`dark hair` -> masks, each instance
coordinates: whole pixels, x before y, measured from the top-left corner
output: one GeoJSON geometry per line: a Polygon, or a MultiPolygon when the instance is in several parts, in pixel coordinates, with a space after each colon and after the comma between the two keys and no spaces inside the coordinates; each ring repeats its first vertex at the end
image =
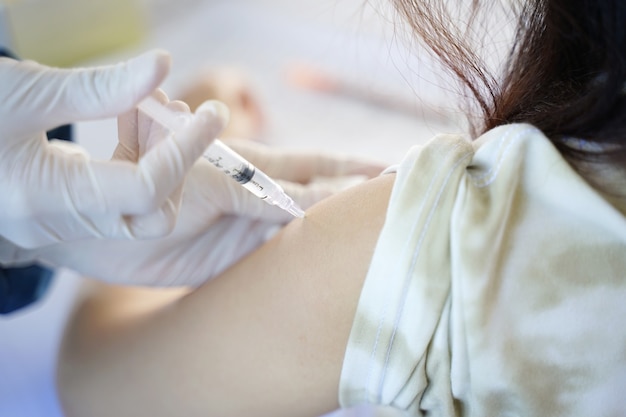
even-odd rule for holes
{"type": "Polygon", "coordinates": [[[606,162],[626,164],[626,0],[543,0],[509,1],[518,23],[509,54],[500,76],[491,74],[469,39],[480,12],[489,12],[493,2],[466,1],[470,13],[465,15],[466,25],[450,24],[450,19],[455,19],[446,3],[456,3],[442,0],[394,0],[396,8],[437,57],[455,74],[476,100],[482,116],[479,124],[473,123],[473,133],[477,134],[503,124],[522,122],[533,124],[545,133],[568,159],[601,159],[606,162]],[[563,146],[562,139],[569,137],[579,138],[593,143],[608,144],[601,153],[589,153],[563,146]]]}

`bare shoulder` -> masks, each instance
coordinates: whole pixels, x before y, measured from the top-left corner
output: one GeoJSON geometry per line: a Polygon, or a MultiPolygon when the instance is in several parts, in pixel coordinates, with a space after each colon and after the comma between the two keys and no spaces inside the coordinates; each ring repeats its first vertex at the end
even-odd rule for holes
{"type": "MultiPolygon", "coordinates": [[[[142,308],[135,316],[120,321],[120,311],[135,298],[151,297],[145,292],[124,298],[110,296],[101,298],[99,307],[79,311],[83,325],[71,327],[65,344],[60,370],[61,394],[71,416],[124,415],[139,406],[152,416],[182,415],[265,416],[317,416],[337,408],[338,386],[344,352],[361,289],[385,216],[394,175],[385,175],[347,190],[321,202],[309,210],[305,218],[294,220],[263,246],[219,277],[191,293],[171,299],[161,296],[161,307],[148,303],[152,311],[142,308]],[[97,347],[86,339],[95,337],[89,325],[90,315],[101,324],[113,316],[120,325],[108,327],[104,337],[98,337],[97,347]],[[139,394],[151,393],[149,402],[139,394]],[[106,391],[108,400],[102,399],[101,391],[106,391]]],[[[129,316],[134,311],[126,306],[129,316]]]]}
{"type": "Polygon", "coordinates": [[[329,277],[335,285],[339,285],[342,277],[365,277],[377,238],[383,225],[390,193],[395,175],[388,175],[379,177],[331,197],[317,204],[308,211],[305,218],[294,220],[276,236],[247,259],[236,266],[224,275],[231,276],[246,276],[248,272],[241,272],[250,268],[255,271],[256,276],[268,276],[284,285],[282,279],[298,282],[311,279],[310,286],[319,284],[329,277]]]}

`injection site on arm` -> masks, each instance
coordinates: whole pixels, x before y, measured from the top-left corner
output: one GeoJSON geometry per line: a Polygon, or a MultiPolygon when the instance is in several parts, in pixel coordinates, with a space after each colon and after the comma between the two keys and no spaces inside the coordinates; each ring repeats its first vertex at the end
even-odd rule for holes
{"type": "MultiPolygon", "coordinates": [[[[217,138],[211,144],[204,153],[203,157],[220,170],[256,196],[269,204],[274,205],[288,212],[294,216],[300,218],[304,217],[304,212],[284,191],[281,186],[240,155],[231,149],[217,138]]],[[[173,132],[177,132],[186,127],[192,116],[177,113],[170,110],[153,97],[151,96],[141,102],[138,107],[143,112],[173,132]]]]}

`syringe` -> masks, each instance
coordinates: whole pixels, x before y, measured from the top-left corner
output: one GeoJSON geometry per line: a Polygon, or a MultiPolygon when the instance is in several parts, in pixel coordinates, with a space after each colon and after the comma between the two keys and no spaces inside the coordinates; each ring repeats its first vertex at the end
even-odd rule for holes
{"type": "MultiPolygon", "coordinates": [[[[203,157],[224,173],[232,178],[249,191],[267,203],[277,206],[296,217],[304,217],[304,212],[284,191],[282,187],[244,158],[223,143],[220,139],[215,139],[204,153],[203,157]]],[[[139,105],[140,110],[171,130],[177,131],[185,126],[186,122],[176,113],[167,108],[156,99],[150,96],[142,101],[139,105]]]]}
{"type": "Polygon", "coordinates": [[[268,203],[279,207],[297,217],[304,217],[304,212],[284,191],[281,186],[276,183],[272,179],[226,145],[218,139],[215,139],[204,153],[203,157],[227,175],[258,197],[268,203]]]}

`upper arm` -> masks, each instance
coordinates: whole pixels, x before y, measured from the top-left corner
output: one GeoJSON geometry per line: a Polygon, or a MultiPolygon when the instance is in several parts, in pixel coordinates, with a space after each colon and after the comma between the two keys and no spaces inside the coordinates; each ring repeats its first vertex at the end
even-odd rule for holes
{"type": "Polygon", "coordinates": [[[106,290],[85,303],[70,326],[61,358],[59,377],[63,402],[70,415],[134,415],[139,410],[147,415],[291,416],[316,416],[337,408],[338,384],[345,349],[360,292],[385,215],[394,175],[385,175],[327,199],[309,210],[305,218],[295,220],[264,245],[220,276],[192,293],[171,301],[167,296],[141,308],[133,308],[140,298],[151,297],[145,290],[106,290]],[[119,299],[120,291],[127,294],[127,299],[119,299]],[[130,296],[130,291],[141,292],[130,296]]]}

